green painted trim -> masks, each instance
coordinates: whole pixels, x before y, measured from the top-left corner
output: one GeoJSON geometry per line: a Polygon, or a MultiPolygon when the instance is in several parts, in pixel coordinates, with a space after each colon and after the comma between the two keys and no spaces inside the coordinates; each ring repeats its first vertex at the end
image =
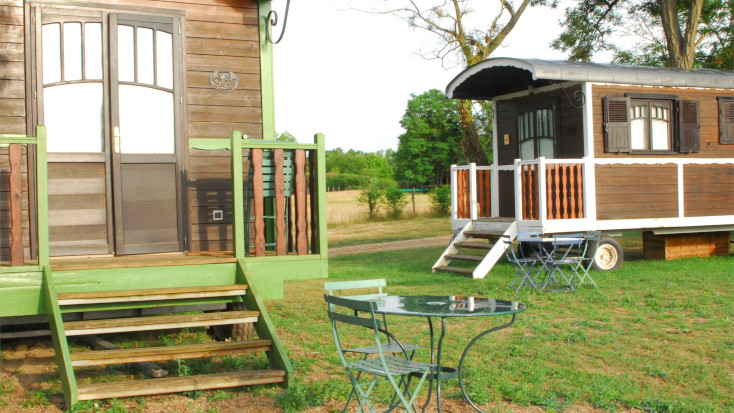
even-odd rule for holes
{"type": "Polygon", "coordinates": [[[48,204],[48,189],[47,166],[47,136],[46,127],[42,125],[38,125],[36,129],[37,136],[36,155],[36,173],[37,201],[38,265],[42,268],[49,265],[50,248],[49,233],[48,204]]]}
{"type": "Polygon", "coordinates": [[[40,272],[41,268],[37,265],[25,265],[23,266],[14,266],[0,267],[0,274],[26,273],[29,272],[40,272]]]}
{"type": "Polygon", "coordinates": [[[317,151],[316,170],[316,193],[317,191],[316,203],[318,224],[319,253],[321,254],[321,258],[327,260],[328,258],[327,220],[326,182],[325,161],[325,138],[324,134],[319,133],[314,136],[314,141],[318,147],[317,151]]]}
{"type": "Polygon", "coordinates": [[[324,278],[328,278],[328,260],[315,260],[305,261],[279,262],[275,261],[267,262],[250,262],[242,260],[248,269],[251,281],[258,286],[258,293],[260,298],[264,300],[278,300],[284,298],[285,281],[302,280],[324,278]]]}
{"type": "Polygon", "coordinates": [[[12,144],[21,144],[25,145],[32,144],[36,144],[36,138],[32,137],[28,137],[24,135],[16,135],[0,134],[0,145],[4,146],[12,144]]]}
{"type": "Polygon", "coordinates": [[[287,387],[293,384],[294,375],[294,371],[283,346],[258,291],[258,287],[253,282],[244,263],[240,261],[237,267],[237,281],[249,285],[248,293],[243,297],[246,309],[260,311],[260,317],[258,322],[253,325],[260,339],[271,340],[273,344],[272,349],[266,353],[272,368],[282,369],[286,371],[286,379],[283,385],[287,387]]]}
{"type": "Polygon", "coordinates": [[[273,256],[266,256],[262,257],[248,256],[242,260],[246,263],[266,263],[295,262],[314,261],[318,261],[326,259],[322,256],[317,254],[310,254],[308,255],[295,255],[273,256]]]}
{"type": "Polygon", "coordinates": [[[258,5],[259,18],[260,58],[261,98],[262,112],[262,117],[263,139],[268,140],[273,140],[277,139],[275,127],[274,77],[273,70],[273,45],[267,39],[266,33],[267,27],[267,16],[271,9],[271,1],[268,0],[264,1],[260,1],[258,5]]]}
{"type": "Polygon", "coordinates": [[[57,301],[54,283],[50,266],[45,266],[43,270],[43,290],[45,305],[48,310],[49,325],[56,356],[57,364],[67,408],[70,412],[78,401],[78,395],[76,381],[70,358],[70,354],[64,328],[60,309],[57,301]]]}
{"type": "MultiPolygon", "coordinates": [[[[268,141],[257,139],[242,139],[241,147],[249,149],[257,148],[262,149],[279,149],[294,150],[298,149],[309,150],[318,150],[318,143],[311,144],[276,141],[268,141]]],[[[190,138],[189,143],[189,148],[201,150],[231,150],[231,139],[190,138]]]]}
{"type": "Polygon", "coordinates": [[[231,138],[231,154],[232,158],[231,162],[232,184],[233,212],[233,232],[234,254],[237,259],[243,259],[245,256],[245,252],[249,245],[249,240],[246,240],[245,228],[244,203],[243,177],[242,162],[242,135],[240,131],[233,131],[231,138]]]}

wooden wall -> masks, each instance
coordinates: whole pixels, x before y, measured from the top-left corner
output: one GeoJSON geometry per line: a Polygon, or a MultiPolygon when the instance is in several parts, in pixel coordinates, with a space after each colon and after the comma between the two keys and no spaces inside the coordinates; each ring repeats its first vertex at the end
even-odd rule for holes
{"type": "Polygon", "coordinates": [[[596,165],[596,185],[597,219],[601,220],[618,219],[667,218],[678,217],[677,172],[677,166],[672,164],[662,165],[596,165]]]}
{"type": "MultiPolygon", "coordinates": [[[[10,167],[7,147],[0,149],[0,261],[4,264],[10,262],[10,252],[11,238],[10,234],[11,222],[9,180],[10,167]]],[[[24,249],[24,259],[30,259],[29,241],[30,239],[28,208],[27,161],[27,152],[25,147],[22,147],[21,171],[22,179],[22,234],[24,249]]]]}
{"type": "Polygon", "coordinates": [[[24,16],[22,0],[6,0],[0,7],[0,134],[27,134],[25,116],[26,112],[25,91],[24,34],[24,16]]]}
{"type": "Polygon", "coordinates": [[[701,216],[734,215],[734,165],[686,165],[683,172],[684,180],[684,216],[701,216]]]}
{"type": "Polygon", "coordinates": [[[627,86],[604,86],[594,85],[592,91],[594,134],[594,155],[598,158],[633,157],[673,157],[677,159],[692,158],[734,158],[734,145],[719,145],[719,117],[717,96],[727,96],[734,97],[734,90],[722,90],[683,88],[627,86]],[[700,130],[701,149],[699,153],[666,155],[630,155],[622,153],[604,153],[603,116],[602,97],[624,97],[625,93],[665,94],[676,95],[679,100],[694,100],[699,102],[700,130]]]}

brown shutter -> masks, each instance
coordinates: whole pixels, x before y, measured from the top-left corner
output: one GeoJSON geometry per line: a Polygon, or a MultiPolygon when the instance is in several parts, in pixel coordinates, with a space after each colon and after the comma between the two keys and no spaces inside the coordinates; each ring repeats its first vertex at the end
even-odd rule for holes
{"type": "Polygon", "coordinates": [[[734,98],[719,98],[719,124],[720,144],[734,144],[734,98]]]}
{"type": "Polygon", "coordinates": [[[604,138],[605,152],[629,152],[630,145],[629,140],[628,103],[628,98],[620,98],[606,97],[603,99],[604,111],[604,138]]]}
{"type": "Polygon", "coordinates": [[[678,152],[683,153],[698,153],[700,150],[700,135],[699,112],[699,101],[679,101],[679,137],[678,152]]]}

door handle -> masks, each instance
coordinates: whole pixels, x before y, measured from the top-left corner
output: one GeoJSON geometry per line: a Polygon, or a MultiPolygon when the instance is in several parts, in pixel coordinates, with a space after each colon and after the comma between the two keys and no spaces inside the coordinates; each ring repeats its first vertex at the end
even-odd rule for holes
{"type": "Polygon", "coordinates": [[[120,152],[120,130],[117,126],[113,128],[114,149],[114,153],[119,154],[120,152]]]}

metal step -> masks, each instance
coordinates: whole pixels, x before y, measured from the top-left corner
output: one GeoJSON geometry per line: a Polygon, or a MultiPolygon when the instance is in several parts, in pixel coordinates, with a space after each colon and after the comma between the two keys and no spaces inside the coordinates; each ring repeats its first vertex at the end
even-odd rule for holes
{"type": "Polygon", "coordinates": [[[149,395],[224,388],[279,383],[284,382],[286,377],[286,370],[265,369],[205,375],[177,377],[92,384],[78,384],[78,401],[149,395]]]}
{"type": "Polygon", "coordinates": [[[451,272],[467,275],[472,275],[474,270],[475,269],[469,268],[456,267],[448,266],[442,266],[434,268],[436,271],[451,272]]]}
{"type": "Polygon", "coordinates": [[[465,255],[451,254],[447,254],[445,257],[450,260],[464,261],[473,262],[480,262],[483,260],[484,256],[474,255],[465,255]]]}
{"type": "Polygon", "coordinates": [[[188,345],[136,348],[90,351],[71,353],[72,366],[76,367],[158,361],[210,357],[248,353],[271,350],[272,340],[250,340],[226,342],[205,343],[188,345]]]}
{"type": "Polygon", "coordinates": [[[173,315],[111,319],[76,321],[64,322],[66,336],[113,333],[124,332],[157,330],[232,324],[257,322],[260,314],[256,311],[227,311],[214,313],[173,315]]]}

